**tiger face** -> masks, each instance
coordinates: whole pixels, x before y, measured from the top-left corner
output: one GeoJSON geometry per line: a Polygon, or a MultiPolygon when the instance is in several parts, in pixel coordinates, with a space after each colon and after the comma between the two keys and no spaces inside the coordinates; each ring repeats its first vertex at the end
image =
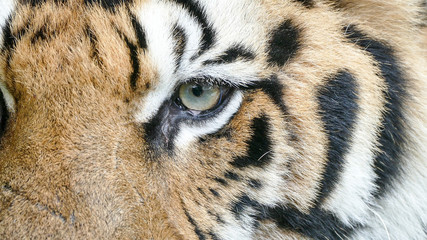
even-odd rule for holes
{"type": "Polygon", "coordinates": [[[422,239],[426,237],[427,212],[426,113],[426,62],[422,39],[421,1],[343,1],[239,0],[235,1],[181,0],[2,0],[0,40],[1,134],[0,151],[0,237],[4,239],[38,238],[43,239],[272,239],[422,239]]]}

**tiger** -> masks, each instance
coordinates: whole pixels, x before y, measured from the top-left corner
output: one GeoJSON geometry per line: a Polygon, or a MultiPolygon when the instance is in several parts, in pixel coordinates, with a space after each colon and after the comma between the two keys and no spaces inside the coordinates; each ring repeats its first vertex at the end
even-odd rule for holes
{"type": "Polygon", "coordinates": [[[426,2],[418,0],[37,0],[0,0],[0,239],[197,239],[202,240],[333,239],[427,239],[427,37],[426,2]]]}

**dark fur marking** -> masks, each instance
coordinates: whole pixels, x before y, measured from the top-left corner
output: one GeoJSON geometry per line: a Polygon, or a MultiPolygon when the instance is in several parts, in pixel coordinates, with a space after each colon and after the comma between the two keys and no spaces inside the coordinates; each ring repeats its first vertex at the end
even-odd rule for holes
{"type": "Polygon", "coordinates": [[[228,183],[225,179],[216,177],[215,176],[214,180],[219,183],[223,185],[223,186],[227,186],[228,184],[228,183]]]}
{"type": "Polygon", "coordinates": [[[184,212],[187,218],[187,219],[194,228],[196,234],[199,239],[200,240],[205,240],[206,238],[205,236],[195,221],[184,207],[184,212]]]}
{"type": "Polygon", "coordinates": [[[268,62],[275,65],[282,66],[293,57],[294,57],[296,53],[300,47],[299,38],[299,31],[290,20],[286,20],[281,24],[272,32],[272,36],[269,41],[268,54],[268,62]]]}
{"type": "MultiPolygon", "coordinates": [[[[139,68],[140,66],[138,56],[138,52],[136,46],[134,45],[130,46],[128,43],[129,48],[131,51],[131,56],[134,70],[131,76],[130,81],[131,88],[134,90],[136,89],[136,84],[140,74],[140,70],[139,68]]],[[[137,22],[136,16],[131,13],[129,13],[130,15],[131,21],[137,40],[138,47],[144,50],[147,49],[146,35],[142,27],[138,21],[137,22]]]]}
{"type": "Polygon", "coordinates": [[[197,20],[201,27],[202,31],[202,39],[201,46],[200,50],[197,55],[192,58],[199,56],[212,46],[215,40],[215,35],[214,31],[210,25],[205,12],[198,3],[193,0],[172,0],[174,1],[179,4],[180,4],[197,20]]]}
{"type": "Polygon", "coordinates": [[[131,20],[132,26],[135,32],[137,39],[137,41],[138,47],[144,49],[144,50],[147,49],[148,45],[147,44],[145,31],[143,29],[141,25],[137,20],[136,16],[129,12],[129,13],[131,20]]]}
{"type": "Polygon", "coordinates": [[[216,197],[220,197],[220,194],[215,190],[211,188],[209,188],[210,192],[216,197]]]}
{"type": "Polygon", "coordinates": [[[138,56],[138,47],[130,41],[127,37],[122,34],[121,35],[126,43],[127,46],[130,52],[130,57],[132,68],[132,72],[129,79],[130,79],[130,85],[132,89],[135,89],[136,87],[137,80],[139,79],[140,71],[140,64],[138,56]]]}
{"type": "Polygon", "coordinates": [[[203,61],[203,65],[216,64],[222,64],[231,63],[235,61],[239,58],[245,61],[249,61],[254,59],[255,58],[255,54],[251,51],[240,45],[235,45],[226,50],[225,52],[216,59],[212,60],[208,60],[204,62],[203,61]]]}
{"type": "Polygon", "coordinates": [[[262,205],[258,202],[250,198],[246,195],[242,195],[238,201],[232,203],[231,210],[236,219],[240,220],[246,209],[251,208],[251,213],[250,217],[254,220],[254,228],[258,225],[261,220],[273,220],[279,228],[297,232],[313,239],[329,240],[332,239],[346,239],[353,230],[353,228],[346,225],[338,219],[331,213],[317,208],[311,209],[308,214],[300,212],[297,209],[281,205],[274,207],[270,207],[262,205]]]}
{"type": "Polygon", "coordinates": [[[295,0],[293,1],[301,3],[304,7],[308,8],[312,8],[314,7],[314,3],[313,0],[295,0]]]}
{"type": "Polygon", "coordinates": [[[36,203],[35,206],[39,209],[37,210],[49,212],[52,216],[58,218],[64,223],[68,222],[67,221],[66,217],[62,215],[59,211],[53,209],[46,205],[43,205],[39,203],[36,203]]]}
{"type": "Polygon", "coordinates": [[[311,210],[309,214],[305,214],[293,208],[289,208],[284,206],[273,207],[275,208],[264,207],[259,211],[261,214],[260,218],[265,219],[270,219],[276,222],[277,226],[284,229],[294,231],[314,239],[324,240],[337,239],[346,239],[352,231],[352,228],[347,226],[331,214],[316,208],[311,210]]]}
{"type": "Polygon", "coordinates": [[[262,187],[262,183],[258,180],[252,179],[250,179],[248,183],[251,188],[258,189],[262,187]]]}
{"type": "Polygon", "coordinates": [[[175,72],[176,72],[179,67],[180,67],[186,44],[187,40],[184,30],[182,27],[176,25],[173,29],[173,36],[175,40],[174,52],[176,53],[175,72]]]}
{"type": "Polygon", "coordinates": [[[203,195],[203,196],[207,197],[204,191],[203,192],[203,188],[202,190],[199,186],[197,189],[197,191],[203,195]]]}
{"type": "Polygon", "coordinates": [[[12,27],[11,25],[12,19],[12,15],[10,15],[4,27],[3,28],[3,49],[6,50],[10,50],[15,48],[17,43],[27,32],[30,25],[29,21],[23,26],[14,34],[12,31],[12,27]]]}
{"type": "Polygon", "coordinates": [[[345,154],[347,153],[350,146],[349,142],[354,126],[358,109],[357,100],[357,83],[353,76],[346,71],[339,71],[336,75],[332,76],[325,85],[318,91],[318,99],[321,111],[320,113],[328,138],[328,145],[327,162],[323,176],[320,193],[318,200],[320,204],[324,199],[332,190],[338,180],[340,171],[341,171],[345,154]]]}
{"type": "Polygon", "coordinates": [[[210,211],[207,211],[209,215],[210,215],[215,218],[216,221],[221,224],[224,224],[225,222],[219,215],[214,213],[210,211]]]}
{"type": "Polygon", "coordinates": [[[270,152],[272,148],[271,140],[269,136],[270,130],[269,118],[265,114],[259,117],[254,119],[252,123],[251,128],[253,132],[251,138],[247,143],[248,147],[247,154],[243,156],[235,158],[230,164],[236,167],[241,168],[252,166],[259,167],[263,166],[271,161],[271,156],[270,152]]]}
{"type": "Polygon", "coordinates": [[[233,172],[227,171],[224,175],[224,177],[231,180],[240,181],[240,178],[238,174],[237,176],[237,174],[233,172]]]}
{"type": "Polygon", "coordinates": [[[43,25],[33,36],[31,40],[31,43],[34,44],[38,41],[47,41],[45,40],[51,39],[52,35],[49,33],[46,25],[43,25]]]}
{"type": "MultiPolygon", "coordinates": [[[[242,212],[243,214],[246,209],[246,208],[250,207],[254,209],[258,209],[260,208],[260,204],[257,202],[251,199],[246,195],[244,195],[240,197],[237,202],[233,202],[231,208],[232,213],[233,213],[236,218],[236,219],[240,220],[241,218],[242,212]]],[[[255,218],[257,218],[257,216],[252,216],[255,218]]]]}
{"type": "Polygon", "coordinates": [[[255,83],[253,85],[242,87],[242,89],[246,90],[255,89],[259,89],[268,95],[272,100],[275,104],[275,105],[279,107],[283,114],[285,118],[289,115],[288,110],[283,100],[283,91],[284,87],[279,81],[278,77],[275,74],[268,79],[263,80],[255,83]]]}
{"type": "Polygon", "coordinates": [[[345,30],[346,36],[349,40],[361,47],[364,50],[371,54],[374,59],[378,62],[382,75],[387,84],[387,91],[384,93],[387,99],[385,106],[387,110],[383,115],[382,123],[383,127],[380,133],[379,140],[379,150],[375,157],[374,168],[378,178],[375,183],[379,188],[375,195],[378,197],[382,196],[394,177],[399,174],[400,169],[401,155],[406,140],[404,131],[403,100],[407,95],[406,86],[406,80],[392,49],[388,46],[380,42],[370,38],[362,32],[357,30],[355,26],[348,26],[345,30]]]}
{"type": "Polygon", "coordinates": [[[14,48],[16,44],[17,39],[16,38],[12,33],[11,25],[12,19],[12,15],[10,15],[4,26],[2,30],[3,34],[3,50],[9,50],[14,48]]]}
{"type": "Polygon", "coordinates": [[[119,5],[121,5],[127,2],[126,0],[84,0],[84,3],[89,6],[98,5],[102,7],[103,9],[108,10],[112,12],[115,12],[115,8],[119,5]]]}
{"type": "Polygon", "coordinates": [[[210,236],[212,240],[220,240],[220,238],[215,234],[211,231],[209,231],[208,235],[210,236]]]}
{"type": "Polygon", "coordinates": [[[95,35],[90,27],[86,27],[86,32],[90,42],[91,50],[90,56],[97,65],[101,67],[102,63],[102,61],[99,55],[99,51],[97,46],[98,42],[96,35],[95,35]]]}
{"type": "Polygon", "coordinates": [[[13,33],[12,31],[12,27],[11,25],[13,16],[11,15],[10,15],[4,27],[3,28],[3,45],[2,50],[6,52],[6,61],[7,67],[9,67],[12,56],[12,51],[16,46],[17,42],[21,40],[21,39],[27,32],[31,23],[30,23],[29,19],[22,27],[18,29],[17,33],[13,33]]]}

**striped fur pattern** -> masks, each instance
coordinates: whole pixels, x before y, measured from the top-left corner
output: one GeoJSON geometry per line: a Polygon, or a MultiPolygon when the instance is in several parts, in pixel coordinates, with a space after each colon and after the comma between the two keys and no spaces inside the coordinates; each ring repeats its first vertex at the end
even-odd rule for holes
{"type": "Polygon", "coordinates": [[[427,132],[426,91],[427,83],[425,2],[416,0],[232,0],[1,0],[0,5],[0,122],[0,239],[201,239],[427,239],[427,132]],[[220,86],[226,92],[213,109],[200,112],[191,111],[179,105],[178,88],[185,83],[200,83],[220,86]]]}

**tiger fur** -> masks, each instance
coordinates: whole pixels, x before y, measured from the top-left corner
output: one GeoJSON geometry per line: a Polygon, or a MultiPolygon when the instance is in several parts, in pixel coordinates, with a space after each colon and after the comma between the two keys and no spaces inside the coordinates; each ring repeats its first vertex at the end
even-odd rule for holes
{"type": "MultiPolygon", "coordinates": [[[[427,139],[426,88],[427,84],[425,2],[416,0],[232,0],[0,0],[0,85],[1,89],[0,196],[0,239],[352,239],[427,239],[427,139]],[[202,85],[217,89],[221,94],[213,107],[197,111],[183,104],[180,90],[185,83],[192,86],[194,96],[202,85]]],[[[204,104],[201,100],[189,104],[204,104]]]]}

